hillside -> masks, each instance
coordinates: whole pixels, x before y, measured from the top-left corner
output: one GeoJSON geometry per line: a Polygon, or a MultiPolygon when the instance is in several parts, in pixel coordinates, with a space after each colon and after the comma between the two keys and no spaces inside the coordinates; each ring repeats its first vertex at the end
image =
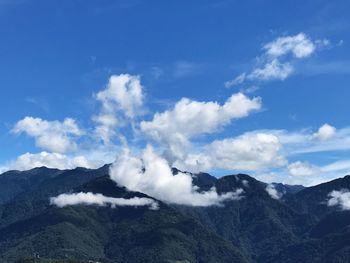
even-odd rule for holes
{"type": "MultiPolygon", "coordinates": [[[[19,200],[23,200],[23,196],[17,197],[9,203],[2,206],[2,213],[0,229],[0,260],[7,262],[13,262],[20,256],[40,255],[49,258],[65,258],[86,260],[90,259],[105,262],[230,262],[248,262],[240,252],[230,243],[204,227],[194,219],[183,215],[165,204],[161,204],[159,210],[153,211],[146,208],[116,208],[92,206],[70,206],[63,208],[50,206],[48,200],[43,193],[47,193],[47,183],[43,185],[46,189],[36,188],[41,194],[25,194],[29,199],[26,203],[32,207],[32,211],[41,211],[24,216],[20,215],[18,221],[14,216],[19,200]],[[9,212],[12,220],[7,220],[9,212]]],[[[118,187],[106,176],[102,176],[78,187],[74,191],[98,192],[113,197],[120,197],[145,196],[140,193],[131,193],[122,188],[118,187]]],[[[62,183],[72,180],[68,175],[62,183]]],[[[65,192],[64,187],[61,192],[65,192]]]]}
{"type": "MultiPolygon", "coordinates": [[[[293,191],[288,191],[282,199],[278,200],[271,197],[266,190],[266,184],[244,174],[226,176],[219,178],[204,173],[193,175],[193,181],[201,191],[215,186],[220,194],[239,188],[243,189],[243,199],[226,201],[223,206],[195,207],[165,204],[159,201],[159,210],[151,210],[146,207],[119,207],[78,205],[61,208],[49,204],[49,197],[68,192],[85,192],[100,193],[106,196],[118,198],[149,197],[142,193],[130,192],[111,181],[108,176],[108,166],[95,170],[91,170],[80,168],[62,171],[44,168],[39,168],[25,172],[8,172],[0,176],[0,192],[7,188],[8,197],[4,195],[0,208],[0,262],[14,262],[20,258],[38,255],[42,258],[81,260],[93,260],[103,262],[233,262],[241,263],[288,262],[314,262],[320,263],[333,262],[342,263],[349,262],[350,240],[350,215],[348,211],[342,211],[337,207],[327,207],[326,202],[329,192],[349,187],[349,177],[342,178],[310,188],[288,186],[293,191]],[[15,186],[17,182],[22,182],[19,187],[8,187],[15,186]]],[[[280,185],[280,192],[287,186],[280,185]]]]}

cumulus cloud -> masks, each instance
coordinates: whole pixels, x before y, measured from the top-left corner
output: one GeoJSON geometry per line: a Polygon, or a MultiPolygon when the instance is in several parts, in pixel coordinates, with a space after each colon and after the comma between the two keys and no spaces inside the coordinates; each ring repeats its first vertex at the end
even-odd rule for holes
{"type": "Polygon", "coordinates": [[[84,133],[78,126],[74,120],[70,118],[66,118],[63,122],[57,121],[48,121],[40,118],[26,117],[25,118],[17,122],[12,131],[13,133],[18,134],[25,133],[29,136],[35,138],[35,142],[37,146],[50,151],[61,153],[66,153],[64,152],[75,150],[76,148],[75,138],[84,134],[84,133]]]}
{"type": "Polygon", "coordinates": [[[286,36],[280,37],[264,45],[263,46],[263,54],[259,56],[257,65],[249,72],[245,72],[239,75],[235,78],[224,83],[226,87],[230,87],[241,84],[247,80],[252,81],[256,80],[260,81],[279,80],[284,80],[294,72],[293,60],[306,58],[312,55],[318,47],[329,45],[326,39],[321,41],[317,40],[313,41],[305,33],[300,33],[293,36],[286,36]]]}
{"type": "Polygon", "coordinates": [[[130,153],[129,149],[125,148],[122,154],[117,157],[110,170],[110,177],[119,185],[124,186],[129,190],[141,192],[165,202],[170,203],[195,206],[203,206],[220,205],[226,200],[240,200],[243,189],[232,189],[232,192],[228,192],[220,195],[217,193],[215,188],[205,192],[198,192],[198,188],[192,185],[192,178],[190,174],[180,172],[175,175],[172,174],[171,168],[166,160],[157,155],[150,145],[143,152],[141,158],[134,156],[130,153]]]}
{"type": "Polygon", "coordinates": [[[20,156],[15,160],[9,163],[7,169],[10,170],[12,169],[17,170],[26,170],[31,169],[36,167],[40,167],[44,166],[49,168],[66,169],[72,169],[78,167],[92,168],[96,168],[101,165],[101,163],[89,161],[83,156],[79,156],[69,157],[66,155],[58,153],[49,153],[44,151],[36,154],[30,153],[26,153],[20,156]]]}
{"type": "Polygon", "coordinates": [[[131,120],[143,113],[142,109],[144,100],[143,86],[141,84],[139,76],[125,74],[111,76],[105,89],[96,94],[96,98],[102,105],[102,109],[101,113],[93,117],[93,121],[95,121],[97,125],[95,131],[97,135],[107,145],[116,133],[116,128],[122,125],[125,118],[131,120]]]}
{"type": "Polygon", "coordinates": [[[143,98],[144,100],[143,89],[139,77],[127,74],[123,74],[119,75],[114,75],[110,77],[109,82],[105,90],[98,92],[96,96],[97,100],[101,102],[104,109],[109,112],[114,112],[120,110],[124,112],[126,116],[132,118],[139,114],[140,107],[143,105],[143,98]]]}
{"type": "Polygon", "coordinates": [[[141,131],[155,141],[165,146],[170,150],[171,154],[177,157],[181,157],[185,148],[189,144],[189,139],[202,134],[207,134],[215,132],[232,121],[232,120],[248,116],[251,112],[261,108],[261,98],[256,98],[250,99],[241,93],[234,94],[222,105],[216,102],[199,102],[184,98],[177,102],[173,109],[160,113],[155,114],[152,121],[142,121],[140,125],[141,131]]]}
{"type": "Polygon", "coordinates": [[[277,136],[266,133],[248,133],[237,137],[215,141],[210,144],[205,146],[201,152],[197,154],[188,154],[185,159],[176,161],[173,165],[181,169],[195,171],[203,171],[211,169],[245,170],[250,171],[255,171],[273,167],[279,167],[285,165],[287,162],[281,152],[281,148],[282,146],[277,136]]]}
{"type": "Polygon", "coordinates": [[[343,210],[350,210],[350,192],[348,189],[344,189],[340,191],[333,190],[335,191],[330,192],[328,196],[330,197],[327,203],[328,206],[338,206],[343,210]]]}
{"type": "Polygon", "coordinates": [[[271,198],[278,200],[279,199],[284,195],[276,190],[274,185],[272,184],[268,184],[265,189],[268,194],[269,194],[271,198]]]}
{"type": "Polygon", "coordinates": [[[96,194],[89,192],[86,193],[82,192],[77,193],[67,194],[60,194],[59,196],[50,198],[50,203],[57,206],[61,208],[66,206],[81,205],[92,205],[105,206],[110,205],[113,209],[117,206],[131,206],[135,207],[144,206],[149,206],[150,209],[155,210],[159,209],[159,204],[154,200],[150,198],[144,198],[134,197],[129,199],[108,197],[98,193],[96,194]]]}
{"type": "Polygon", "coordinates": [[[312,165],[307,162],[302,162],[298,161],[293,163],[292,162],[289,166],[288,164],[288,171],[290,175],[295,176],[312,176],[316,174],[320,171],[319,170],[316,166],[312,165]]]}
{"type": "Polygon", "coordinates": [[[336,128],[328,124],[325,124],[319,128],[317,132],[313,134],[313,138],[317,139],[318,140],[323,141],[331,139],[336,133],[336,128]]]}

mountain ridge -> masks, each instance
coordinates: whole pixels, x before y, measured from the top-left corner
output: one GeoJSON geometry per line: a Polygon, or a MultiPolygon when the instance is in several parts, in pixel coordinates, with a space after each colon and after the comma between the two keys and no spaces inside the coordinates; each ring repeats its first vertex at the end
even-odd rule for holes
{"type": "MultiPolygon", "coordinates": [[[[0,259],[15,263],[19,256],[23,257],[32,256],[35,252],[46,258],[85,260],[98,260],[102,262],[148,262],[152,258],[158,257],[157,262],[235,262],[239,263],[298,262],[305,256],[310,263],[349,262],[346,256],[350,248],[349,238],[350,220],[349,212],[340,210],[336,207],[328,207],[325,202],[330,191],[350,187],[350,177],[340,178],[320,185],[286,193],[280,200],[272,198],[266,189],[267,184],[245,174],[230,175],[217,178],[205,173],[192,174],[193,183],[202,191],[214,187],[219,194],[226,193],[239,188],[243,190],[242,199],[225,201],[222,206],[196,207],[167,204],[158,200],[160,209],[153,211],[143,207],[118,207],[77,205],[60,208],[50,205],[49,198],[62,193],[92,192],[115,198],[150,197],[142,193],[132,192],[110,180],[108,174],[109,164],[95,170],[82,168],[61,171],[42,167],[27,171],[7,173],[3,178],[0,174],[0,183],[11,179],[11,174],[15,174],[14,181],[19,180],[19,174],[34,185],[18,191],[15,187],[11,199],[0,202],[0,259]],[[322,255],[329,261],[321,261],[314,253],[322,255]],[[324,245],[332,241],[332,247],[328,250],[324,249],[324,245]],[[38,176],[39,180],[33,180],[33,176],[38,176]],[[324,200],[322,204],[317,200],[324,200]]],[[[0,191],[11,184],[5,183],[0,185],[0,191]]],[[[283,189],[286,185],[277,185],[283,189]]],[[[173,173],[180,171],[174,168],[173,173]]]]}

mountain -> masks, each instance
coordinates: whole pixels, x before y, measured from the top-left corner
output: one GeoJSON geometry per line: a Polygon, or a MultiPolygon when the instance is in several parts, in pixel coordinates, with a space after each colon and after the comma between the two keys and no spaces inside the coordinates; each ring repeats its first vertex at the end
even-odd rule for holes
{"type": "MultiPolygon", "coordinates": [[[[15,262],[19,257],[37,255],[43,256],[47,258],[66,258],[86,260],[97,260],[103,262],[221,262],[232,262],[245,263],[249,262],[233,244],[219,236],[202,225],[194,219],[186,216],[166,204],[160,203],[160,209],[156,211],[143,207],[134,208],[130,207],[119,207],[115,208],[94,206],[70,206],[63,208],[51,207],[47,197],[68,191],[66,185],[73,182],[77,185],[76,177],[83,177],[83,182],[90,173],[77,169],[69,172],[63,178],[60,174],[59,182],[61,186],[57,185],[57,176],[35,187],[35,192],[23,193],[1,207],[0,242],[0,262],[15,262]],[[23,201],[25,195],[27,207],[37,212],[30,212],[23,216],[21,212],[19,199],[23,201]],[[49,188],[52,184],[56,184],[56,190],[49,188]],[[12,215],[8,221],[8,214],[12,215]],[[17,221],[15,214],[19,217],[17,221]],[[13,212],[9,210],[20,211],[13,212]]],[[[135,196],[142,197],[146,195],[140,193],[128,192],[126,189],[119,187],[105,175],[99,176],[79,185],[71,191],[76,192],[86,192],[101,193],[110,197],[125,197],[130,198],[135,196]]]]}
{"type": "MultiPolygon", "coordinates": [[[[119,198],[145,197],[152,198],[142,193],[129,191],[110,180],[107,174],[109,165],[96,170],[80,168],[62,171],[43,167],[23,172],[13,171],[0,175],[0,191],[1,195],[0,212],[0,262],[14,262],[24,257],[35,257],[24,259],[19,262],[55,262],[48,259],[111,262],[182,262],[293,263],[299,262],[322,263],[350,263],[350,211],[343,211],[336,207],[327,206],[328,195],[332,190],[350,189],[350,175],[330,182],[307,188],[274,183],[275,190],[286,193],[281,199],[273,199],[266,190],[267,184],[259,181],[245,174],[232,175],[216,178],[207,173],[191,174],[193,181],[200,191],[215,187],[220,194],[239,189],[243,190],[241,199],[225,201],[224,206],[194,207],[166,204],[159,201],[159,210],[151,210],[146,207],[127,207],[91,206],[79,205],[60,208],[50,205],[49,198],[65,192],[91,192],[119,198]]],[[[180,172],[174,168],[173,174],[180,172]]]]}
{"type": "Polygon", "coordinates": [[[286,203],[295,210],[301,213],[309,215],[311,219],[306,226],[308,230],[304,232],[304,238],[299,242],[282,251],[276,257],[274,262],[294,262],[301,261],[313,263],[335,263],[350,262],[350,211],[343,211],[337,207],[331,207],[327,206],[326,201],[329,197],[329,193],[333,191],[340,191],[344,189],[350,189],[350,175],[345,177],[305,189],[292,196],[288,196],[286,203]]]}
{"type": "Polygon", "coordinates": [[[280,193],[285,194],[294,194],[301,191],[301,190],[305,189],[305,187],[301,185],[291,185],[279,183],[272,183],[273,187],[280,193]]]}
{"type": "Polygon", "coordinates": [[[308,213],[313,215],[319,219],[329,213],[338,209],[335,207],[329,207],[324,203],[328,199],[328,195],[331,191],[335,190],[339,191],[343,189],[350,189],[350,175],[344,176],[346,177],[336,179],[326,183],[324,183],[311,187],[305,189],[292,196],[289,196],[287,200],[289,206],[302,213],[308,213]]]}
{"type": "Polygon", "coordinates": [[[25,172],[11,171],[0,175],[0,192],[7,192],[9,197],[3,198],[4,202],[0,207],[0,226],[12,223],[12,222],[28,218],[38,214],[45,209],[49,203],[49,197],[58,195],[58,194],[71,191],[75,187],[108,173],[108,165],[95,170],[83,168],[77,168],[73,170],[65,170],[61,171],[56,169],[49,169],[45,167],[37,168],[25,172]],[[17,181],[20,185],[20,187],[9,187],[16,185],[17,181]],[[16,175],[12,178],[10,175],[16,175]]]}
{"type": "Polygon", "coordinates": [[[300,221],[306,220],[300,215],[280,201],[270,197],[266,190],[266,184],[255,179],[247,175],[241,174],[222,177],[215,182],[215,186],[218,192],[223,193],[239,188],[244,189],[244,198],[238,202],[236,201],[230,201],[225,203],[225,209],[216,206],[200,208],[186,207],[179,208],[184,213],[196,218],[203,224],[208,226],[214,231],[240,248],[247,257],[253,262],[269,262],[275,254],[292,244],[296,243],[299,239],[295,225],[300,221]]]}
{"type": "Polygon", "coordinates": [[[0,175],[0,185],[1,189],[0,194],[0,204],[4,203],[10,200],[15,197],[15,196],[27,191],[30,191],[38,185],[44,181],[49,180],[59,175],[64,172],[57,169],[49,169],[45,167],[36,168],[31,170],[22,172],[20,171],[9,171],[4,173],[0,175]]]}

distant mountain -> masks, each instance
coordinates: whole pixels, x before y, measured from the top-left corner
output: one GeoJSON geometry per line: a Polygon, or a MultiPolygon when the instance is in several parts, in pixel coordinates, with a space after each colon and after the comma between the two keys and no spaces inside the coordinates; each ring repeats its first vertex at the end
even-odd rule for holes
{"type": "Polygon", "coordinates": [[[291,185],[279,183],[272,183],[272,184],[276,190],[280,193],[285,194],[294,194],[301,191],[301,190],[305,189],[305,187],[301,185],[291,185]]]}
{"type": "Polygon", "coordinates": [[[324,202],[328,199],[328,195],[331,191],[335,190],[339,191],[343,189],[350,189],[350,177],[348,174],[347,176],[333,180],[332,181],[307,188],[299,192],[294,195],[288,197],[287,201],[288,205],[292,207],[299,212],[304,213],[308,213],[314,215],[319,219],[329,213],[337,210],[337,207],[327,207],[324,202]]]}
{"type": "MultiPolygon", "coordinates": [[[[350,189],[350,176],[309,188],[274,183],[275,190],[286,194],[280,200],[272,198],[266,190],[267,184],[243,174],[225,176],[217,178],[205,173],[191,174],[194,184],[198,186],[200,191],[215,187],[220,194],[243,188],[242,200],[225,201],[224,206],[194,207],[165,204],[159,201],[160,210],[151,210],[146,207],[107,207],[78,205],[61,208],[50,205],[49,198],[65,192],[91,192],[119,198],[145,197],[152,198],[142,193],[128,191],[124,188],[116,185],[108,176],[108,165],[96,170],[80,168],[61,171],[56,169],[38,168],[24,172],[12,171],[0,175],[0,262],[13,262],[25,257],[35,257],[24,259],[19,262],[51,262],[43,258],[51,258],[69,260],[112,262],[191,262],[205,263],[209,262],[266,263],[295,263],[299,262],[322,263],[350,263],[350,211],[343,211],[336,207],[327,206],[328,195],[332,190],[350,189]],[[43,260],[37,259],[38,254],[43,260]]],[[[172,173],[180,172],[174,168],[172,173]]]]}
{"type": "Polygon", "coordinates": [[[303,234],[303,239],[297,243],[280,252],[273,262],[296,262],[301,261],[313,263],[337,263],[350,262],[350,211],[343,211],[337,207],[328,207],[326,200],[329,199],[328,194],[334,190],[339,191],[343,189],[350,189],[350,175],[345,177],[305,189],[292,196],[288,196],[286,203],[296,211],[303,214],[309,215],[310,221],[305,225],[306,230],[303,234]]]}

